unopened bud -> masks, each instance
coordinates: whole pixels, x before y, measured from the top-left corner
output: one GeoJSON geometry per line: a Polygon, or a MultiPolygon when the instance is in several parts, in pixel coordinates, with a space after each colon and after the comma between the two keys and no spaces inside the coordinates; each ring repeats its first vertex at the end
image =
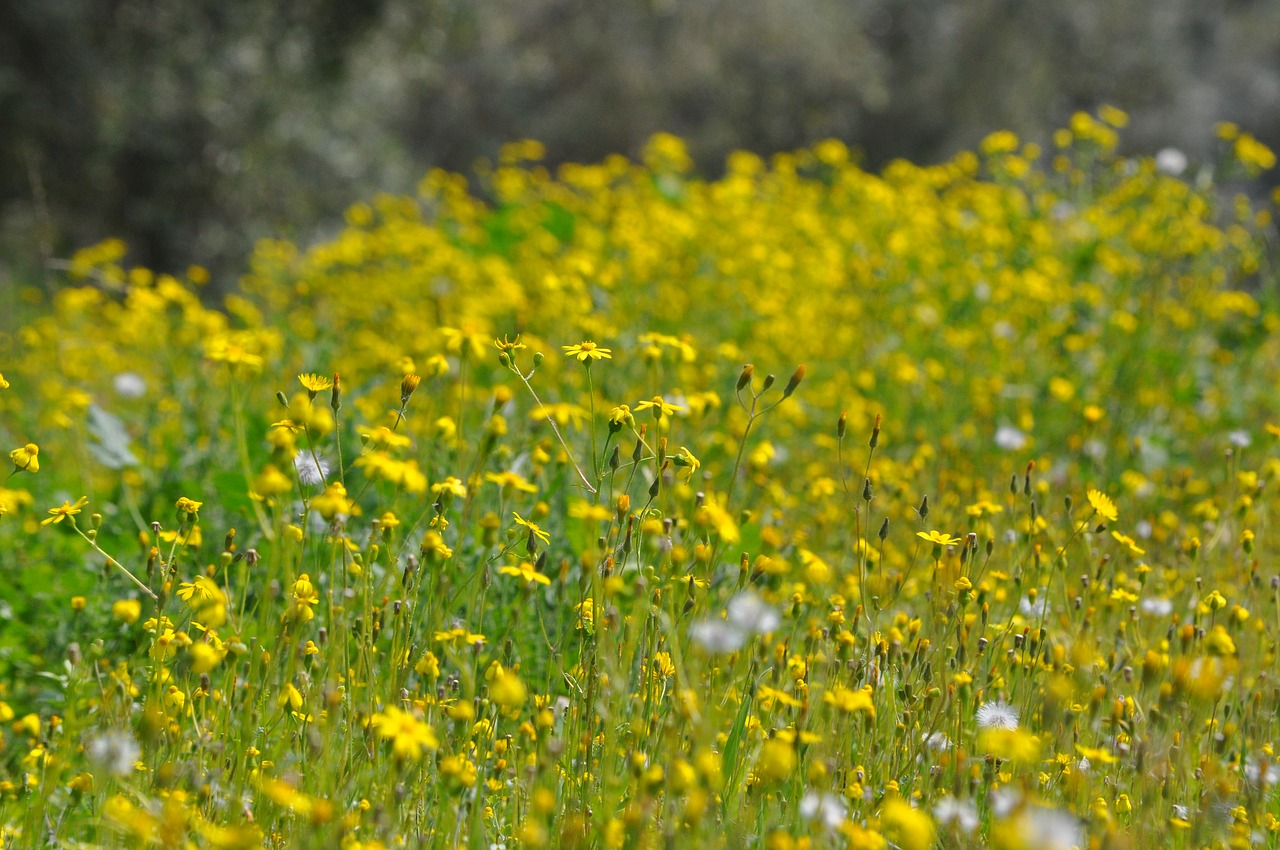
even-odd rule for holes
{"type": "Polygon", "coordinates": [[[795,391],[804,378],[807,370],[805,364],[800,364],[795,370],[784,388],[783,393],[783,398],[789,398],[795,391]]]}
{"type": "Polygon", "coordinates": [[[421,376],[417,374],[411,373],[406,375],[402,378],[401,387],[401,396],[402,404],[406,403],[414,392],[418,387],[421,381],[421,376]]]}
{"type": "Polygon", "coordinates": [[[335,371],[333,379],[333,384],[331,391],[330,406],[336,413],[341,407],[341,393],[340,376],[335,371]]]}
{"type": "Polygon", "coordinates": [[[837,422],[837,433],[838,439],[843,440],[846,434],[847,428],[847,412],[842,411],[837,422]]]}
{"type": "Polygon", "coordinates": [[[736,390],[740,392],[749,385],[752,379],[754,371],[754,366],[748,362],[743,368],[737,381],[736,390]]]}
{"type": "Polygon", "coordinates": [[[868,444],[871,449],[875,449],[878,445],[878,439],[880,434],[882,419],[882,414],[876,414],[872,433],[868,444]]]}

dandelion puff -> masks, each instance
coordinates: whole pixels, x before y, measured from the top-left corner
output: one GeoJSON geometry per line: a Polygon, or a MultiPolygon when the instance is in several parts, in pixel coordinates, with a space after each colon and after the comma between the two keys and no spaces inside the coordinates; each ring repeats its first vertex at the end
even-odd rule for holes
{"type": "Polygon", "coordinates": [[[737,629],[745,633],[768,634],[777,630],[781,624],[781,617],[777,610],[763,601],[759,596],[749,591],[739,594],[730,600],[727,606],[728,622],[737,629]]]}
{"type": "Polygon", "coordinates": [[[821,793],[810,791],[805,794],[800,803],[800,813],[806,820],[821,822],[828,830],[835,830],[843,823],[847,815],[844,804],[836,795],[828,793],[821,793]]]}
{"type": "Polygon", "coordinates": [[[929,748],[938,752],[945,752],[949,750],[951,745],[950,739],[942,732],[935,731],[922,737],[923,743],[929,748]]]}
{"type": "Polygon", "coordinates": [[[1061,810],[1042,806],[1032,805],[1025,808],[1020,818],[1020,831],[1026,847],[1042,850],[1070,850],[1089,847],[1088,840],[1081,820],[1071,813],[1061,810]]]}
{"type": "Polygon", "coordinates": [[[954,823],[962,833],[969,834],[975,831],[979,824],[979,816],[975,805],[969,800],[961,800],[952,796],[946,796],[937,801],[933,810],[934,817],[940,825],[946,826],[954,823]]]}
{"type": "Polygon", "coordinates": [[[142,397],[147,392],[147,385],[142,376],[135,372],[123,372],[116,374],[113,378],[113,387],[116,393],[123,398],[134,399],[142,397]]]}
{"type": "Polygon", "coordinates": [[[1143,613],[1159,617],[1169,616],[1173,610],[1173,603],[1169,600],[1161,598],[1144,598],[1140,604],[1141,609],[1143,613]]]}
{"type": "Polygon", "coordinates": [[[1008,817],[1022,802],[1022,794],[1016,789],[1005,786],[997,789],[989,793],[989,801],[992,813],[1001,818],[1008,817]]]}
{"type": "Polygon", "coordinates": [[[141,751],[138,743],[129,733],[121,731],[111,731],[90,740],[84,749],[89,761],[98,767],[116,776],[124,777],[132,773],[141,751]]]}
{"type": "Polygon", "coordinates": [[[1022,597],[1019,602],[1019,608],[1022,614],[1027,617],[1040,617],[1045,613],[1047,606],[1047,600],[1043,597],[1037,599],[1033,601],[1026,597],[1022,597]]]}
{"type": "Polygon", "coordinates": [[[317,458],[310,452],[306,450],[299,450],[294,459],[294,465],[300,480],[305,485],[316,485],[324,482],[330,470],[329,464],[325,461],[317,458]]]}
{"type": "Polygon", "coordinates": [[[1019,722],[1019,713],[1016,708],[1003,701],[994,701],[985,703],[977,709],[977,725],[984,729],[994,729],[1017,730],[1019,722]]]}
{"type": "Polygon", "coordinates": [[[745,641],[745,633],[733,625],[720,619],[706,619],[693,624],[690,629],[690,638],[710,653],[727,653],[735,651],[742,647],[745,641]]]}
{"type": "Polygon", "coordinates": [[[1001,449],[1008,451],[1016,451],[1022,449],[1028,442],[1027,434],[1016,428],[1008,425],[1002,425],[997,430],[995,436],[995,444],[1001,449]]]}
{"type": "Polygon", "coordinates": [[[1259,760],[1256,755],[1251,754],[1245,760],[1245,775],[1252,784],[1260,786],[1273,787],[1280,782],[1280,764],[1273,760],[1259,760]]]}
{"type": "Polygon", "coordinates": [[[1171,176],[1181,176],[1187,169],[1189,162],[1187,155],[1180,150],[1169,146],[1158,151],[1155,156],[1155,164],[1158,171],[1171,176]]]}

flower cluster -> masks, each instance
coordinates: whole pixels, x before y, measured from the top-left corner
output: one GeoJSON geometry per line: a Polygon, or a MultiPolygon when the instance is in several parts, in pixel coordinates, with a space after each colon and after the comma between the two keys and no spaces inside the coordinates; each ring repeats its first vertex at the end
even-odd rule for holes
{"type": "MultiPolygon", "coordinates": [[[[0,335],[0,427],[12,448],[0,503],[0,846],[277,848],[506,847],[834,848],[1247,846],[1275,841],[1280,732],[1274,705],[1280,457],[1280,308],[1266,239],[1270,210],[1218,194],[1213,165],[1117,157],[1121,111],[1076,116],[1046,152],[1005,132],[935,167],[898,162],[871,174],[836,140],[770,159],[734,153],[718,180],[697,178],[678,138],[655,137],[644,160],[543,168],[532,145],[515,146],[475,178],[431,172],[415,198],[385,196],[352,209],[345,231],[309,249],[268,241],[255,251],[243,281],[215,310],[197,295],[197,282],[122,266],[123,248],[88,250],[68,266],[111,287],[67,281],[14,336],[0,335]]],[[[1268,167],[1270,152],[1237,128],[1223,129],[1224,155],[1245,173],[1268,167]]]]}

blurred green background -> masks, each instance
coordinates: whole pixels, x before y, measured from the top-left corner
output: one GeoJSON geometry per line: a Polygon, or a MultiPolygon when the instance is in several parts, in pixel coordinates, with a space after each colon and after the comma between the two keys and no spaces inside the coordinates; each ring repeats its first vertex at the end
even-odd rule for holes
{"type": "Polygon", "coordinates": [[[378,191],[407,192],[432,165],[465,171],[507,141],[531,136],[546,142],[549,162],[596,160],[613,151],[634,155],[649,134],[663,129],[687,137],[702,172],[713,175],[731,148],[768,153],[836,136],[854,145],[870,168],[897,157],[937,162],[1002,127],[1041,141],[1075,111],[1111,102],[1133,116],[1122,143],[1134,153],[1176,147],[1194,158],[1211,154],[1216,121],[1234,121],[1274,148],[1280,148],[1280,2],[1262,0],[1074,0],[1065,4],[1014,0],[354,0],[5,0],[0,12],[0,286],[85,243],[119,235],[131,244],[131,261],[172,272],[195,262],[211,267],[223,288],[232,281],[252,240],[272,234],[308,242],[332,232],[347,204],[378,191]]]}

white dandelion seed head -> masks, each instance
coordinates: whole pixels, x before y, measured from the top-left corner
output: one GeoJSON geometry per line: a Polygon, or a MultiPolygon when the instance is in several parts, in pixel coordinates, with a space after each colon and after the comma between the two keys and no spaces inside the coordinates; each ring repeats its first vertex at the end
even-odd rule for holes
{"type": "Polygon", "coordinates": [[[728,653],[738,650],[743,646],[746,636],[744,632],[727,622],[717,618],[711,618],[694,623],[690,628],[690,638],[708,652],[715,653],[728,653]]]}
{"type": "Polygon", "coordinates": [[[141,751],[139,744],[127,731],[109,731],[89,741],[85,749],[88,760],[99,768],[119,777],[130,775],[133,771],[141,751]]]}
{"type": "Polygon", "coordinates": [[[1027,435],[1017,428],[1007,425],[1002,425],[997,430],[995,436],[995,444],[1001,449],[1008,451],[1017,451],[1025,447],[1028,441],[1027,435]]]}
{"type": "Polygon", "coordinates": [[[1161,598],[1144,598],[1139,605],[1143,613],[1154,616],[1161,617],[1169,616],[1173,610],[1173,603],[1169,600],[1161,598]]]}
{"type": "Polygon", "coordinates": [[[113,378],[113,387],[116,393],[123,398],[134,399],[142,397],[147,392],[147,385],[142,376],[135,372],[123,372],[116,374],[113,378]]]}
{"type": "Polygon", "coordinates": [[[1280,782],[1280,765],[1273,758],[1261,759],[1251,754],[1245,760],[1245,775],[1252,784],[1271,788],[1280,782]]]}
{"type": "Polygon", "coordinates": [[[781,624],[781,617],[777,610],[751,591],[745,591],[732,598],[727,605],[728,623],[744,633],[767,634],[777,630],[781,624]]]}
{"type": "Polygon", "coordinates": [[[1003,701],[991,701],[984,704],[978,708],[976,717],[978,726],[984,729],[994,729],[1017,730],[1019,721],[1019,713],[1017,709],[1003,701]]]}
{"type": "Polygon", "coordinates": [[[1252,441],[1248,432],[1241,429],[1231,431],[1228,435],[1228,441],[1233,447],[1242,448],[1246,448],[1250,446],[1252,441]]]}
{"type": "Polygon", "coordinates": [[[1025,808],[1019,817],[1020,831],[1027,847],[1039,850],[1081,850],[1088,847],[1088,839],[1081,820],[1073,814],[1062,810],[1036,805],[1032,805],[1025,808]]]}
{"type": "Polygon", "coordinates": [[[945,752],[950,749],[951,744],[950,740],[944,733],[935,731],[922,737],[923,741],[928,748],[938,752],[945,752]]]}
{"type": "Polygon", "coordinates": [[[1048,600],[1044,597],[1037,598],[1035,602],[1024,596],[1019,602],[1019,608],[1024,617],[1038,618],[1044,615],[1048,600]]]}
{"type": "Polygon", "coordinates": [[[842,824],[847,815],[843,801],[834,794],[809,791],[803,797],[800,804],[800,813],[806,820],[820,822],[829,830],[834,830],[842,824]]]}
{"type": "Polygon", "coordinates": [[[1172,176],[1181,176],[1186,170],[1189,164],[1188,156],[1180,150],[1172,147],[1167,147],[1158,151],[1155,156],[1155,166],[1160,172],[1172,176]]]}
{"type": "Polygon", "coordinates": [[[1017,789],[1006,786],[990,792],[989,800],[992,813],[1001,818],[1009,816],[1022,802],[1022,795],[1017,789]]]}
{"type": "Polygon", "coordinates": [[[944,827],[954,823],[962,833],[969,834],[975,831],[979,824],[979,817],[976,807],[971,800],[961,800],[952,796],[945,796],[937,801],[933,809],[934,818],[944,827]]]}
{"type": "Polygon", "coordinates": [[[330,470],[328,462],[315,456],[311,452],[304,450],[299,450],[294,459],[294,465],[300,480],[305,485],[316,485],[324,482],[330,470]]]}

